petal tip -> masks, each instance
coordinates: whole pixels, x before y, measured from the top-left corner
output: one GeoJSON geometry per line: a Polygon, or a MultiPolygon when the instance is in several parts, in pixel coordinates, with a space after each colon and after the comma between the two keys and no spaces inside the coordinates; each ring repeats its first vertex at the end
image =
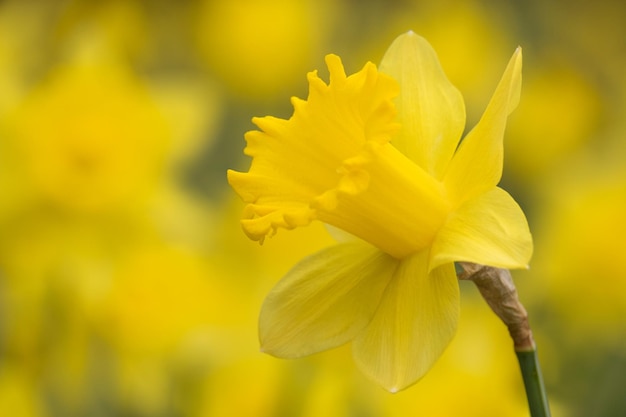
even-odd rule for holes
{"type": "Polygon", "coordinates": [[[398,36],[398,38],[420,38],[426,40],[412,29],[409,29],[408,31],[398,36]]]}

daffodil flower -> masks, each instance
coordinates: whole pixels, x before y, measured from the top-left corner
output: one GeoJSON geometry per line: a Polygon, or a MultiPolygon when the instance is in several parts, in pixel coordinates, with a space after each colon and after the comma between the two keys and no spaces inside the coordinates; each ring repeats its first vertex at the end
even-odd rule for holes
{"type": "Polygon", "coordinates": [[[354,237],[307,257],[286,274],[266,298],[260,316],[260,340],[263,351],[278,357],[297,358],[351,342],[355,361],[362,372],[392,392],[406,388],[421,378],[441,355],[456,331],[459,312],[459,290],[454,261],[463,261],[503,268],[526,268],[532,252],[532,241],[524,214],[512,197],[497,185],[501,178],[503,161],[503,137],[507,117],[518,103],[521,85],[521,49],[515,51],[479,123],[460,141],[465,123],[465,109],[461,94],[447,79],[430,44],[411,31],[397,38],[386,52],[379,69],[370,62],[360,71],[347,77],[339,57],[330,54],[325,58],[331,76],[328,85],[314,72],[308,74],[309,94],[306,101],[293,97],[294,114],[287,120],[268,116],[252,119],[260,130],[247,132],[245,153],[253,158],[249,172],[228,171],[229,182],[247,204],[241,223],[249,238],[261,241],[281,228],[292,229],[319,220],[354,237]]]}

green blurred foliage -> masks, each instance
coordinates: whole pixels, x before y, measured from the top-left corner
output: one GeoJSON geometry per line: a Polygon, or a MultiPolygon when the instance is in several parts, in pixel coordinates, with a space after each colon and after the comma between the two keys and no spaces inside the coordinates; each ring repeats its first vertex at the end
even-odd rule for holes
{"type": "Polygon", "coordinates": [[[434,369],[419,384],[395,396],[373,385],[355,370],[347,347],[295,361],[282,361],[259,353],[256,332],[257,313],[267,291],[297,260],[333,241],[321,225],[279,234],[261,247],[247,240],[237,224],[242,205],[224,181],[226,168],[246,169],[249,160],[242,155],[243,137],[254,115],[290,116],[289,96],[306,97],[305,72],[318,68],[324,77],[323,56],[330,52],[340,55],[350,73],[369,61],[378,62],[389,43],[401,32],[412,29],[432,42],[451,81],[465,94],[469,128],[481,113],[510,55],[519,44],[524,50],[524,81],[521,104],[511,118],[505,141],[505,184],[528,214],[536,247],[531,269],[514,273],[522,300],[529,311],[555,416],[613,416],[626,414],[626,319],[626,168],[626,80],[626,6],[615,2],[502,1],[291,1],[285,0],[87,1],[6,0],[0,3],[0,407],[4,416],[290,416],[528,416],[520,376],[506,331],[469,285],[463,285],[463,311],[458,335],[434,369]]]}

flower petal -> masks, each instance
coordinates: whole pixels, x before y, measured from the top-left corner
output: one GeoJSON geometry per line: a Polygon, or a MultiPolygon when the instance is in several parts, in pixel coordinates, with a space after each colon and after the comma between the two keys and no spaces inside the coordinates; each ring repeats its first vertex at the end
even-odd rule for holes
{"type": "Polygon", "coordinates": [[[452,215],[437,236],[432,245],[430,268],[435,268],[440,265],[457,261],[463,261],[503,268],[527,268],[533,249],[532,239],[525,216],[521,209],[509,194],[501,188],[495,188],[467,202],[452,215]]]}
{"type": "Polygon", "coordinates": [[[434,50],[426,40],[411,31],[398,37],[388,49],[380,65],[380,71],[394,77],[400,83],[400,95],[395,100],[401,127],[400,131],[392,140],[392,144],[433,176],[441,179],[457,146],[465,125],[465,108],[462,95],[449,81],[445,75],[434,50]]]}
{"type": "Polygon", "coordinates": [[[503,137],[508,115],[514,110],[518,103],[521,89],[521,79],[522,57],[521,48],[518,48],[511,58],[502,78],[483,115],[478,123],[462,141],[451,162],[444,178],[444,182],[457,207],[465,201],[497,185],[502,175],[503,157],[503,137]]]}
{"type": "Polygon", "coordinates": [[[453,264],[446,265],[428,273],[428,249],[402,261],[387,288],[376,313],[370,324],[353,341],[353,355],[362,372],[394,393],[418,381],[433,365],[450,341],[456,330],[459,312],[459,288],[453,264]]]}
{"type": "Polygon", "coordinates": [[[368,324],[378,305],[381,297],[396,268],[398,262],[379,250],[361,241],[335,245],[306,258],[294,267],[276,286],[268,295],[263,305],[260,317],[259,330],[262,350],[277,357],[292,358],[303,356],[338,346],[349,341],[368,324]]]}

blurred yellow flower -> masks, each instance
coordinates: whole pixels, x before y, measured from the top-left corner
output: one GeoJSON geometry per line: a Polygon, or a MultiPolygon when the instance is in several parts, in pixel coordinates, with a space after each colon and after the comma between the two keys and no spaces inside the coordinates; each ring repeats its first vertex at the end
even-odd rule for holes
{"type": "Polygon", "coordinates": [[[586,165],[578,163],[571,172],[547,183],[546,195],[550,196],[541,224],[541,233],[537,238],[544,249],[541,256],[536,259],[534,271],[537,275],[544,277],[544,285],[537,292],[537,299],[547,298],[544,304],[549,304],[562,317],[577,325],[563,327],[578,344],[586,345],[591,336],[596,341],[616,343],[621,346],[626,328],[626,275],[623,264],[626,254],[624,239],[626,235],[626,172],[623,168],[623,153],[617,159],[618,169],[611,167],[611,162],[603,159],[608,166],[599,170],[595,162],[586,165]]]}
{"type": "Polygon", "coordinates": [[[569,162],[569,158],[582,148],[585,143],[594,140],[593,132],[598,128],[603,112],[602,103],[597,91],[593,90],[593,85],[580,74],[564,65],[556,64],[534,71],[525,80],[524,99],[510,123],[509,157],[507,168],[526,181],[533,179],[544,180],[550,169],[569,162]],[[526,123],[530,119],[534,123],[526,123]]]}
{"type": "Polygon", "coordinates": [[[158,354],[173,351],[182,340],[193,332],[205,326],[218,316],[216,303],[207,303],[205,297],[216,292],[207,278],[208,272],[204,260],[185,251],[172,248],[142,248],[131,252],[119,270],[107,304],[111,311],[107,325],[107,330],[115,335],[114,339],[122,351],[139,352],[158,354]]]}
{"type": "Polygon", "coordinates": [[[253,98],[266,100],[270,96],[296,84],[298,75],[308,67],[310,60],[330,32],[330,27],[335,15],[332,11],[331,2],[317,0],[313,1],[309,0],[296,2],[283,0],[264,0],[220,1],[205,0],[198,2],[197,38],[201,55],[209,66],[209,70],[224,84],[231,93],[240,98],[253,98]]]}
{"type": "MultiPolygon", "coordinates": [[[[244,309],[236,308],[238,314],[229,315],[228,322],[220,319],[225,318],[226,305],[233,299],[214,277],[222,275],[213,271],[208,261],[194,252],[154,241],[149,241],[129,250],[116,269],[106,299],[100,322],[103,336],[115,354],[116,395],[126,407],[144,415],[153,415],[156,410],[167,409],[170,396],[178,393],[177,386],[184,379],[192,376],[197,378],[205,374],[230,338],[221,339],[215,335],[229,334],[223,329],[237,322],[244,309]]],[[[183,403],[175,407],[185,407],[183,403]]]]}
{"type": "Polygon", "coordinates": [[[147,88],[121,64],[70,64],[56,68],[43,83],[32,91],[8,118],[8,152],[13,152],[15,168],[14,177],[18,178],[25,197],[46,202],[65,209],[91,212],[121,208],[145,199],[160,179],[171,138],[167,121],[147,88]]]}
{"type": "Polygon", "coordinates": [[[526,267],[533,249],[525,216],[510,195],[497,186],[502,172],[502,140],[508,114],[517,106],[521,85],[521,49],[515,52],[481,120],[459,145],[466,119],[462,96],[447,79],[431,46],[422,38],[410,32],[395,40],[382,60],[380,73],[372,63],[347,78],[338,56],[327,56],[331,82],[327,85],[313,71],[308,77],[310,87],[307,101],[293,98],[294,114],[288,121],[271,117],[253,119],[261,131],[248,132],[246,154],[254,157],[248,173],[228,171],[229,182],[247,204],[242,225],[249,238],[261,241],[281,228],[292,229],[318,219],[359,238],[336,244],[301,261],[276,286],[265,300],[260,319],[261,349],[278,357],[298,357],[352,342],[353,355],[361,370],[393,393],[419,380],[443,352],[456,330],[459,306],[459,291],[453,261],[466,261],[506,268],[526,267]]]}

